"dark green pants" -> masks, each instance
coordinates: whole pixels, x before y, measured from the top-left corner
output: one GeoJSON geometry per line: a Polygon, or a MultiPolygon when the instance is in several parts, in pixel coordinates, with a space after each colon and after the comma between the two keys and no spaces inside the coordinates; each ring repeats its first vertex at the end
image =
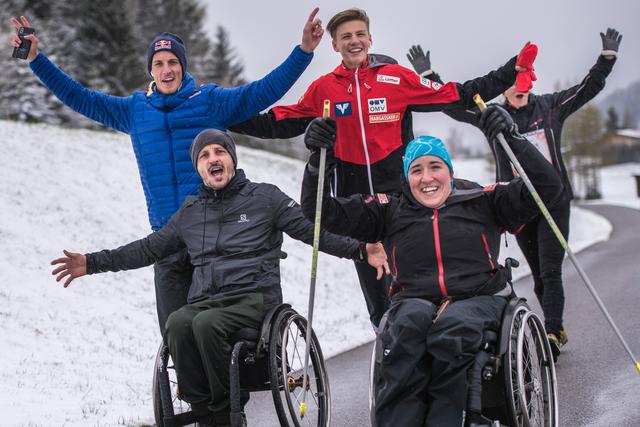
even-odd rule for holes
{"type": "Polygon", "coordinates": [[[216,419],[221,421],[229,417],[229,367],[232,345],[228,340],[233,333],[242,328],[260,328],[265,312],[262,294],[253,293],[212,300],[208,300],[186,305],[171,314],[166,323],[166,339],[176,370],[179,388],[184,400],[192,404],[196,408],[208,407],[214,414],[216,419]]]}

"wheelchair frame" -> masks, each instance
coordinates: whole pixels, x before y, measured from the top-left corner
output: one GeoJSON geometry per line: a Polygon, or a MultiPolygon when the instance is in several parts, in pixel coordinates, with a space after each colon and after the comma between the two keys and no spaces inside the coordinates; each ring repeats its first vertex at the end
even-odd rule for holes
{"type": "MultiPolygon", "coordinates": [[[[272,308],[265,317],[260,330],[243,329],[234,334],[230,340],[233,344],[229,369],[230,383],[230,420],[232,426],[239,427],[248,425],[243,410],[242,393],[271,390],[278,418],[282,426],[298,427],[302,424],[326,427],[330,426],[330,393],[328,377],[320,346],[314,332],[311,336],[310,364],[308,372],[307,399],[307,409],[304,420],[299,417],[298,406],[302,393],[302,378],[307,331],[307,320],[287,304],[281,304],[272,308]]],[[[180,398],[174,369],[171,365],[168,348],[161,342],[156,359],[153,381],[154,411],[157,427],[182,426],[192,424],[198,421],[190,406],[180,398]]]]}

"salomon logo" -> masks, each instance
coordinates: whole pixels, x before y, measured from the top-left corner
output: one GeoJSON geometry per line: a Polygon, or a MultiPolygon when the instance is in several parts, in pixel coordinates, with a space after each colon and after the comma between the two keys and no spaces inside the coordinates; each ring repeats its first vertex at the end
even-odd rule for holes
{"type": "Polygon", "coordinates": [[[351,102],[339,102],[334,104],[334,109],[336,117],[348,116],[352,115],[351,102]]]}
{"type": "Polygon", "coordinates": [[[249,219],[247,219],[247,215],[245,214],[241,214],[240,217],[240,219],[236,222],[241,223],[245,223],[249,222],[249,219]]]}

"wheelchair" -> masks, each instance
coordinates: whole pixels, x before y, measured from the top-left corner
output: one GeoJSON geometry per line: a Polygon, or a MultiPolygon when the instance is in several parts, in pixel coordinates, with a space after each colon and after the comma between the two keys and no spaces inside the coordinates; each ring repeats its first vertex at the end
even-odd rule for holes
{"type": "MultiPolygon", "coordinates": [[[[531,310],[524,298],[517,298],[514,293],[507,304],[503,313],[500,328],[496,331],[485,331],[483,343],[472,367],[469,372],[469,384],[467,404],[467,413],[480,414],[479,418],[465,420],[465,427],[558,427],[557,387],[555,369],[551,351],[544,325],[539,316],[531,310]]],[[[370,368],[369,399],[370,419],[375,427],[375,396],[376,342],[373,349],[370,368]]],[[[508,271],[508,282],[511,286],[511,267],[518,267],[518,261],[507,258],[505,265],[508,271]]]]}
{"type": "MultiPolygon", "coordinates": [[[[242,329],[229,338],[233,348],[230,363],[230,418],[232,427],[242,427],[247,425],[243,407],[243,400],[247,400],[250,392],[271,391],[279,421],[282,426],[298,427],[302,425],[325,427],[330,426],[330,389],[323,356],[315,333],[311,333],[309,361],[307,376],[306,411],[303,419],[299,415],[299,407],[303,393],[303,372],[305,348],[307,344],[307,320],[287,304],[281,304],[272,308],[266,315],[260,330],[242,329]]],[[[156,357],[153,381],[153,403],[155,420],[158,427],[167,427],[191,425],[198,421],[189,404],[181,399],[175,372],[168,349],[162,342],[156,357]]]]}

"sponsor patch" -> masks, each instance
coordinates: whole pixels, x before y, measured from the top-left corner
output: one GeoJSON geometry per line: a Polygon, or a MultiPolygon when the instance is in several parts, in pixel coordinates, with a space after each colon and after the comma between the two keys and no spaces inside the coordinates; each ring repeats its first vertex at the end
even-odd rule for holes
{"type": "Polygon", "coordinates": [[[163,49],[171,50],[171,41],[169,40],[160,40],[155,43],[154,50],[157,51],[163,49]]]}
{"type": "Polygon", "coordinates": [[[251,221],[248,219],[246,214],[240,214],[240,219],[236,222],[241,223],[246,223],[251,221]]]}
{"type": "Polygon", "coordinates": [[[387,111],[387,107],[386,98],[376,98],[374,99],[369,99],[368,101],[368,105],[369,113],[386,113],[387,111]]]}
{"type": "Polygon", "coordinates": [[[352,111],[351,102],[337,102],[334,104],[334,108],[335,116],[338,117],[348,116],[352,115],[352,111]]]}
{"type": "Polygon", "coordinates": [[[378,75],[377,76],[377,82],[399,85],[400,83],[400,77],[391,76],[385,75],[380,75],[382,74],[378,75]]]}
{"type": "Polygon", "coordinates": [[[400,119],[400,113],[389,113],[387,114],[378,114],[370,115],[369,118],[369,122],[372,123],[379,123],[390,122],[399,121],[400,119]]]}
{"type": "Polygon", "coordinates": [[[425,77],[421,77],[421,84],[429,88],[431,88],[435,90],[439,90],[442,86],[440,83],[433,81],[425,77]]]}
{"type": "Polygon", "coordinates": [[[379,193],[375,195],[375,196],[377,200],[380,204],[386,204],[389,202],[388,198],[386,194],[379,193]]]}

